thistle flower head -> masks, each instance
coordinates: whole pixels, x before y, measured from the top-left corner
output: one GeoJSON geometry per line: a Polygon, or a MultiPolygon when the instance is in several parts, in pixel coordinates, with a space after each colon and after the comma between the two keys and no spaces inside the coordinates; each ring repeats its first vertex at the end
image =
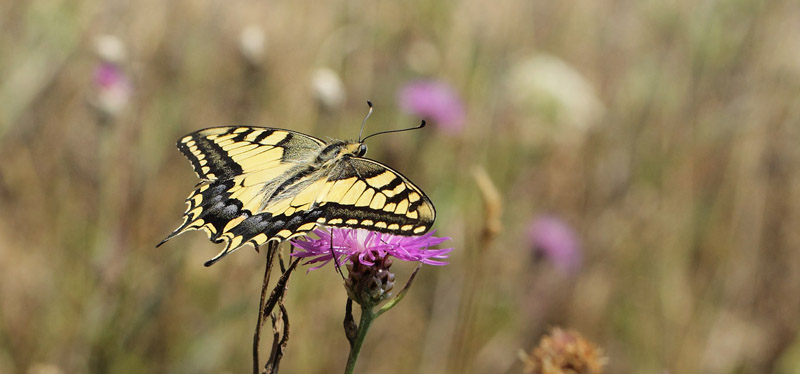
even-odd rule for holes
{"type": "Polygon", "coordinates": [[[580,268],[581,260],[581,256],[578,238],[568,224],[558,218],[550,216],[539,216],[529,226],[527,234],[529,243],[536,253],[551,262],[556,268],[565,273],[570,274],[575,272],[580,268]]]}
{"type": "Polygon", "coordinates": [[[96,105],[98,109],[107,114],[114,115],[118,113],[128,104],[132,92],[131,83],[121,67],[117,64],[112,62],[104,61],[97,65],[93,73],[93,81],[96,92],[96,105]]]}
{"type": "MultiPolygon", "coordinates": [[[[390,296],[394,285],[395,276],[389,269],[393,263],[391,259],[388,255],[381,259],[376,261],[374,265],[370,266],[364,264],[354,258],[346,264],[348,271],[348,276],[345,280],[345,286],[349,298],[355,301],[360,305],[373,306],[378,304],[390,296]]],[[[356,257],[359,255],[355,254],[350,257],[356,257]]]]}
{"type": "Polygon", "coordinates": [[[466,115],[464,105],[456,91],[449,85],[440,81],[422,80],[409,83],[399,91],[398,100],[400,105],[406,112],[425,118],[429,118],[444,132],[453,135],[460,133],[463,129],[466,115]]]}
{"type": "Polygon", "coordinates": [[[425,264],[434,265],[447,265],[442,261],[453,248],[429,249],[451,238],[445,237],[433,237],[434,231],[420,236],[400,236],[359,229],[331,228],[329,229],[315,229],[314,234],[319,238],[313,239],[306,237],[296,240],[292,240],[292,244],[299,249],[291,255],[308,259],[306,264],[319,264],[309,270],[318,269],[335,258],[341,263],[357,263],[372,267],[389,256],[406,261],[418,261],[425,264]]]}

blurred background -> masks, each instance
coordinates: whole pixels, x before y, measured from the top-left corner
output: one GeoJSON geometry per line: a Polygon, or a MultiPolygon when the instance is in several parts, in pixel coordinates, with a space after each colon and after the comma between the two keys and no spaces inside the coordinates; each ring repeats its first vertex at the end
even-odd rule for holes
{"type": "MultiPolygon", "coordinates": [[[[423,130],[371,138],[369,156],[400,170],[427,192],[438,208],[437,235],[452,237],[449,266],[424,267],[406,299],[374,324],[356,370],[363,373],[517,373],[523,370],[522,352],[530,352],[549,327],[572,328],[602,349],[607,373],[800,373],[800,7],[794,0],[658,1],[603,0],[576,2],[514,0],[384,1],[106,1],[29,0],[0,2],[0,320],[0,372],[38,374],[96,372],[242,373],[250,370],[252,340],[265,257],[246,247],[208,269],[201,265],[222,249],[199,232],[183,235],[156,249],[155,245],[180,224],[186,198],[198,179],[174,145],[183,134],[209,126],[244,124],[289,128],[324,138],[356,138],[370,99],[376,106],[365,133],[414,126],[424,117],[431,125],[423,130]]],[[[342,327],[346,294],[333,267],[293,275],[286,301],[292,328],[283,373],[343,372],[348,350],[342,327]]],[[[416,264],[395,264],[400,285],[416,264]]]]}

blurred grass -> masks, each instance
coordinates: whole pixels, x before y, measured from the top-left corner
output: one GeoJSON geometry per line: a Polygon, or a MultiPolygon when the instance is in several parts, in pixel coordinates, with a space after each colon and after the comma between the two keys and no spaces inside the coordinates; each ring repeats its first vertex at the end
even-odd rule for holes
{"type": "MultiPolygon", "coordinates": [[[[240,123],[291,128],[321,137],[354,138],[369,98],[377,105],[368,132],[410,126],[419,119],[398,112],[394,94],[406,82],[421,77],[443,78],[463,94],[470,122],[459,136],[446,136],[433,129],[370,139],[370,156],[394,166],[423,187],[437,205],[439,234],[453,236],[451,265],[424,269],[404,303],[377,321],[359,364],[359,372],[519,372],[518,349],[530,350],[548,325],[572,327],[605,349],[609,372],[791,373],[800,371],[800,251],[800,47],[800,7],[792,0],[547,2],[516,0],[494,3],[478,1],[278,2],[143,1],[125,2],[35,0],[0,4],[0,259],[0,373],[39,373],[54,367],[64,372],[242,372],[250,368],[250,349],[263,257],[244,249],[207,270],[201,264],[220,249],[198,233],[183,236],[156,250],[153,246],[180,222],[184,199],[197,180],[173,143],[181,135],[203,127],[240,123]],[[584,264],[577,276],[567,277],[535,259],[523,236],[529,220],[541,213],[557,214],[576,227],[583,243],[584,264]],[[93,41],[105,34],[118,36],[128,52],[121,64],[132,80],[133,96],[124,110],[106,119],[98,113],[92,75],[99,61],[93,41]],[[515,85],[514,70],[536,56],[551,56],[589,83],[565,98],[515,85]],[[470,172],[476,166],[485,167],[504,199],[503,233],[487,247],[479,245],[483,204],[470,172]],[[347,99],[342,107],[326,108],[316,102],[309,83],[314,69],[331,67],[343,80],[347,99]],[[249,60],[239,49],[240,32],[253,24],[266,36],[263,57],[249,60]],[[580,106],[583,97],[596,98],[599,108],[580,106]]],[[[294,276],[288,299],[292,331],[284,372],[338,372],[348,355],[341,327],[345,294],[337,275],[328,269],[294,276]]],[[[573,81],[561,69],[544,75],[563,85],[573,81]]],[[[399,280],[410,273],[410,266],[398,266],[399,280]]]]}

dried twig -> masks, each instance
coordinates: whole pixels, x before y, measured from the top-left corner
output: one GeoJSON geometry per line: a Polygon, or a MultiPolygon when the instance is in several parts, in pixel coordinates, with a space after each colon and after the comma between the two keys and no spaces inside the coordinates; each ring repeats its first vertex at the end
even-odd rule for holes
{"type": "Polygon", "coordinates": [[[268,247],[264,276],[263,280],[260,300],[258,318],[254,334],[253,343],[253,374],[259,374],[259,350],[261,330],[263,323],[265,314],[264,313],[264,309],[268,283],[270,278],[272,265],[278,246],[278,242],[269,242],[268,247]]]}
{"type": "Polygon", "coordinates": [[[288,314],[283,303],[284,298],[281,296],[279,304],[280,312],[283,328],[282,332],[278,331],[277,322],[277,316],[272,315],[273,335],[273,345],[271,351],[270,357],[265,366],[261,374],[272,374],[278,372],[280,361],[282,358],[289,339],[289,323],[288,314]]]}

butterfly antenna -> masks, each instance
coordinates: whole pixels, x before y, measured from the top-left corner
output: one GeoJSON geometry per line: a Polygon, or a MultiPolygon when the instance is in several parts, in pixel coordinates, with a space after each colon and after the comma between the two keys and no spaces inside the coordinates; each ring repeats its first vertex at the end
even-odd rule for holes
{"type": "Polygon", "coordinates": [[[426,121],[422,120],[420,125],[410,128],[401,129],[384,131],[372,134],[359,141],[363,143],[367,139],[374,136],[383,134],[401,132],[419,129],[424,128],[426,125],[426,121]]]}
{"type": "Polygon", "coordinates": [[[369,107],[368,113],[362,121],[361,127],[359,135],[359,143],[362,142],[361,138],[363,134],[364,127],[367,120],[369,118],[373,111],[373,105],[370,100],[366,100],[369,107]]]}

